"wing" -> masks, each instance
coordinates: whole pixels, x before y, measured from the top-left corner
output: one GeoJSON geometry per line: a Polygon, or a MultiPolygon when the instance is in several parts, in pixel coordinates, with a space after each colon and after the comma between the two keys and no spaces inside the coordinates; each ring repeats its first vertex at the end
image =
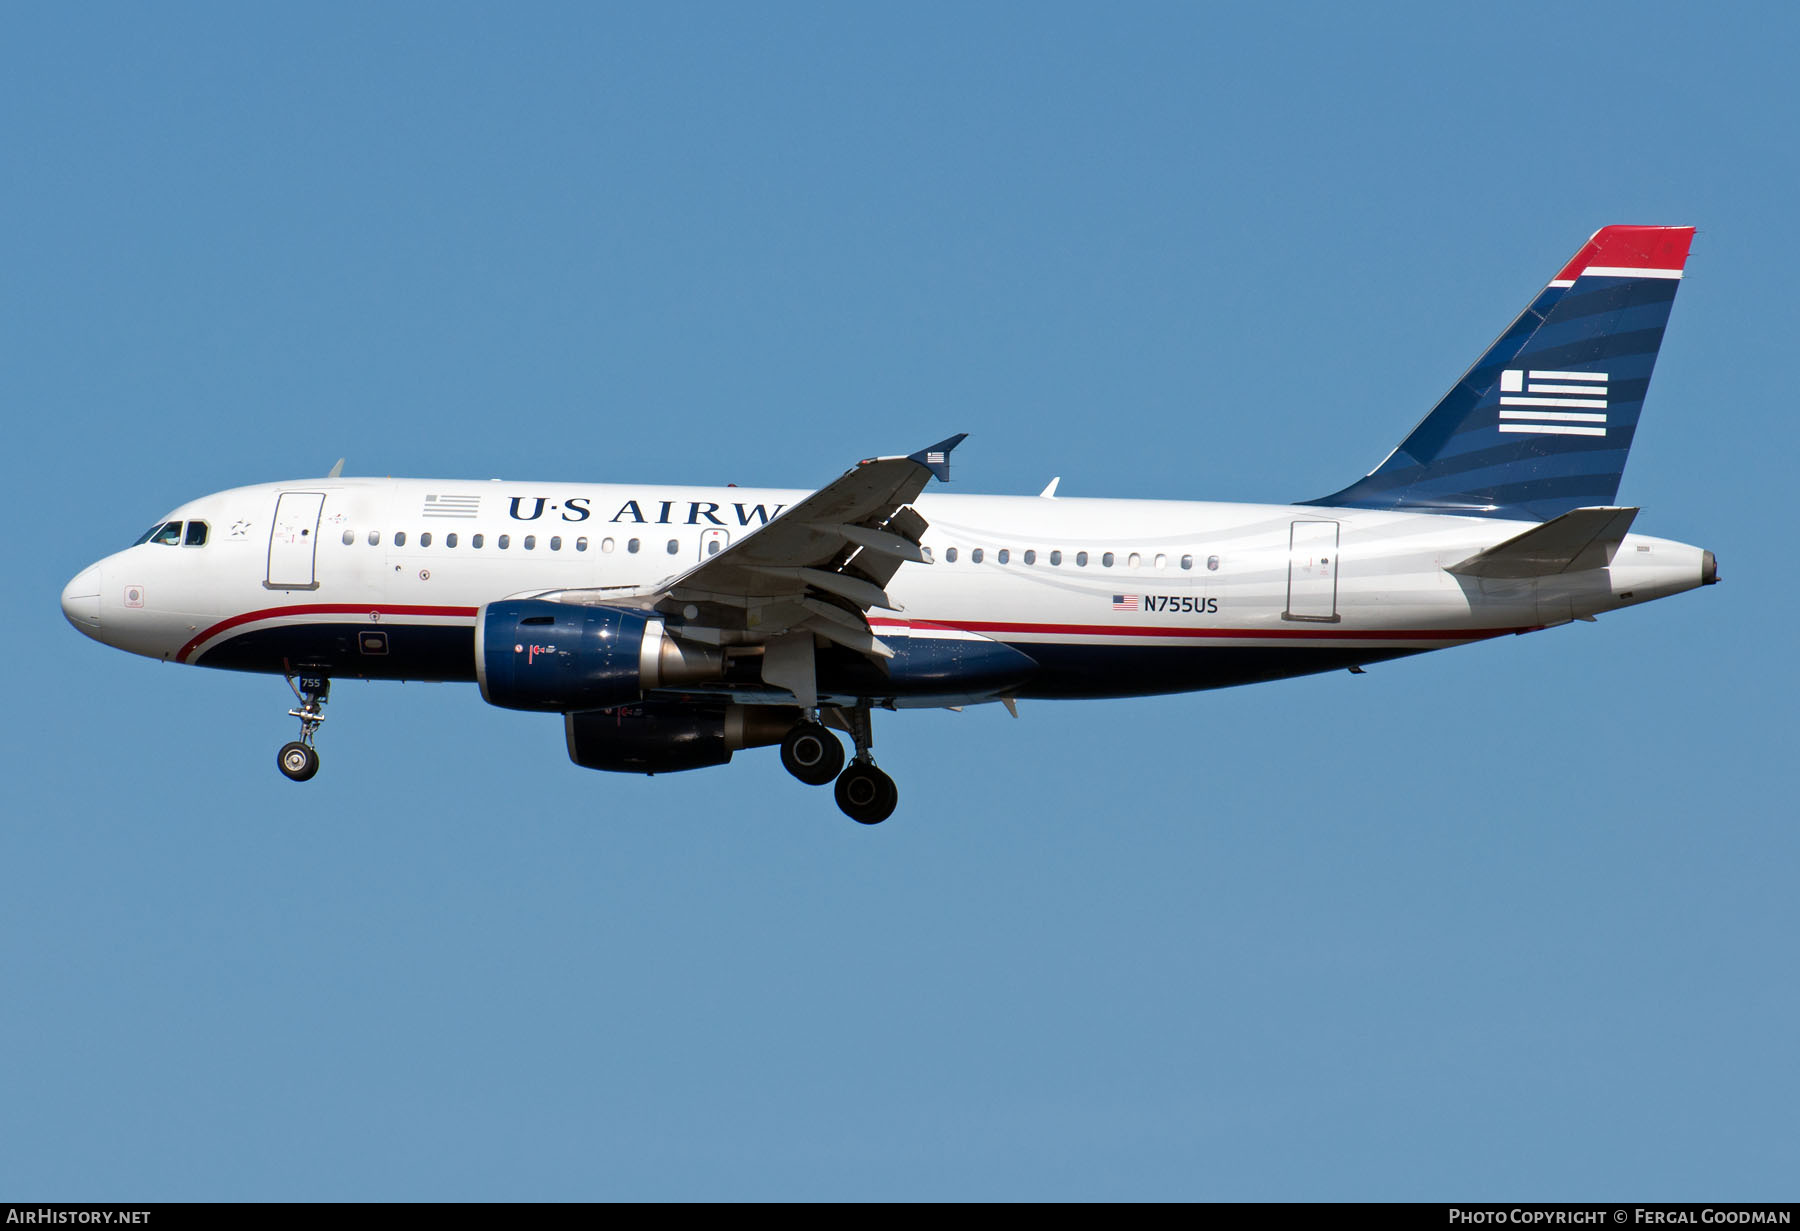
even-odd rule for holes
{"type": "Polygon", "coordinates": [[[871,608],[896,609],[885,588],[904,562],[927,563],[919,544],[928,522],[910,505],[933,476],[948,480],[948,455],[967,434],[961,434],[907,456],[866,459],[738,542],[670,581],[654,606],[667,614],[681,616],[686,622],[759,634],[758,640],[801,629],[871,656],[886,658],[890,652],[870,631],[864,614],[871,608]]]}
{"type": "Polygon", "coordinates": [[[865,615],[870,608],[897,609],[885,589],[903,563],[929,563],[919,544],[928,523],[911,505],[933,476],[948,481],[950,452],[967,436],[961,433],[910,455],[866,459],[764,525],[693,568],[651,587],[568,590],[542,596],[562,601],[625,604],[653,609],[671,618],[669,632],[684,639],[719,644],[766,644],[769,648],[763,675],[766,682],[789,686],[804,699],[811,693],[813,636],[881,661],[893,654],[872,632],[865,615]]]}

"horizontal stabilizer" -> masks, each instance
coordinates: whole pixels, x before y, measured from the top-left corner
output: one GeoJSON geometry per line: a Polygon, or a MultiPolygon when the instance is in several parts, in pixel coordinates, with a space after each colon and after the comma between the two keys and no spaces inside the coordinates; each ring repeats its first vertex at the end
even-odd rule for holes
{"type": "Polygon", "coordinates": [[[1608,566],[1640,510],[1630,507],[1589,507],[1575,509],[1449,567],[1448,571],[1456,575],[1495,579],[1516,579],[1541,577],[1608,566]]]}

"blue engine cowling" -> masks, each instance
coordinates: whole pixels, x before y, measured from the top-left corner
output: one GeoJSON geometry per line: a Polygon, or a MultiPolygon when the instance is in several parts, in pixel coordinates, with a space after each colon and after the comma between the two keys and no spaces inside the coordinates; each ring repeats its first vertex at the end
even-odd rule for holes
{"type": "Polygon", "coordinates": [[[482,695],[492,705],[521,710],[563,712],[609,707],[638,701],[646,685],[653,687],[657,653],[664,638],[660,620],[642,611],[525,599],[491,602],[481,610],[476,632],[476,672],[482,695]]]}

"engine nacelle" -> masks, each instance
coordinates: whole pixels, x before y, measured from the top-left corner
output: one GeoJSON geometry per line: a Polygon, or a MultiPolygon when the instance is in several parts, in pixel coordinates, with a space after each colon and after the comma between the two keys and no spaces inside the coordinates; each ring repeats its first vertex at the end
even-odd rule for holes
{"type": "Polygon", "coordinates": [[[566,713],[622,705],[639,700],[645,691],[720,678],[723,659],[717,651],[676,641],[665,633],[663,621],[652,613],[632,609],[521,599],[493,602],[483,606],[476,625],[476,674],[484,700],[505,708],[566,713]]]}
{"type": "Polygon", "coordinates": [[[688,770],[727,763],[736,750],[777,743],[802,715],[798,709],[778,707],[754,707],[731,704],[705,708],[682,704],[649,702],[564,715],[566,741],[570,759],[584,768],[650,774],[688,770]]]}

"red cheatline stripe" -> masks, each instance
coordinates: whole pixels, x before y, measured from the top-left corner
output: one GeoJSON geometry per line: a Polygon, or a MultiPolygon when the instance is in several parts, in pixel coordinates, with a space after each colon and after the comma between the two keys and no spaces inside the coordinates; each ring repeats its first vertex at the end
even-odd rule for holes
{"type": "Polygon", "coordinates": [[[308,604],[258,610],[230,617],[202,631],[183,646],[177,655],[177,661],[186,662],[190,654],[200,645],[224,632],[247,623],[295,616],[318,615],[377,615],[381,618],[412,616],[430,616],[460,618],[473,618],[477,613],[478,608],[466,607],[367,604],[308,604]]]}
{"type": "MultiPolygon", "coordinates": [[[[1197,628],[1139,625],[1048,624],[981,621],[894,621],[877,619],[870,622],[876,628],[967,631],[982,634],[1018,634],[1160,638],[1198,640],[1219,639],[1285,640],[1360,640],[1383,641],[1430,640],[1470,641],[1535,630],[1536,626],[1483,629],[1364,630],[1313,628],[1197,628]]],[[[176,660],[184,663],[199,646],[231,629],[248,623],[296,616],[344,615],[392,617],[423,616],[472,619],[479,611],[473,607],[399,605],[313,604],[264,609],[232,616],[200,632],[180,649],[176,660]]]]}
{"type": "Polygon", "coordinates": [[[1538,626],[1480,629],[1365,630],[1312,628],[1192,628],[1163,626],[1047,624],[974,621],[921,621],[909,623],[894,621],[870,621],[877,627],[929,629],[937,628],[986,634],[999,633],[1087,636],[1120,636],[1194,639],[1409,640],[1474,640],[1529,631],[1538,626]]]}

